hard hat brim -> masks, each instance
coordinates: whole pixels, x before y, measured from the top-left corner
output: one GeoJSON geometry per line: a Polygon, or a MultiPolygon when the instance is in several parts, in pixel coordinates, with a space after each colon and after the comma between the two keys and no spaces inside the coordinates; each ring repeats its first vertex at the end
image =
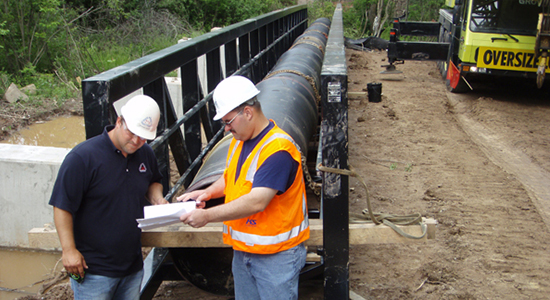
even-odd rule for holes
{"type": "Polygon", "coordinates": [[[156,132],[152,132],[145,130],[137,125],[131,126],[133,125],[127,124],[128,128],[128,130],[137,136],[143,139],[150,140],[152,140],[156,138],[156,132]]]}
{"type": "Polygon", "coordinates": [[[260,91],[259,90],[255,90],[244,98],[244,99],[246,99],[239,103],[238,102],[233,106],[228,107],[224,110],[217,112],[215,116],[213,118],[214,121],[220,120],[222,118],[230,112],[244,103],[252,99],[260,93],[260,91]]]}

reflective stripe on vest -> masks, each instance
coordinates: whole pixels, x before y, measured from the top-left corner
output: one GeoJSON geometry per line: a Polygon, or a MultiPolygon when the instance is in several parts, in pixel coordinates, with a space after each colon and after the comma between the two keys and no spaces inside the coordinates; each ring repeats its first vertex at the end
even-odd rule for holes
{"type": "Polygon", "coordinates": [[[258,161],[259,161],[260,154],[263,148],[271,142],[279,138],[282,138],[287,140],[291,142],[297,148],[298,152],[300,152],[300,148],[299,147],[288,135],[277,133],[275,133],[263,143],[252,160],[249,168],[245,178],[248,181],[252,182],[257,170],[258,161]]]}
{"type": "Polygon", "coordinates": [[[233,148],[234,149],[229,149],[231,150],[230,159],[226,160],[226,168],[228,168],[231,161],[235,152],[238,148],[239,143],[242,143],[238,140],[237,140],[233,148]]]}
{"type": "MultiPolygon", "coordinates": [[[[249,245],[273,245],[281,243],[296,237],[303,231],[309,227],[309,221],[306,213],[303,220],[300,225],[293,227],[290,231],[286,232],[273,236],[264,236],[241,232],[233,229],[229,230],[227,225],[223,224],[223,233],[230,234],[232,239],[238,241],[245,243],[249,245]]],[[[303,197],[303,206],[305,209],[305,197],[303,197]]]]}

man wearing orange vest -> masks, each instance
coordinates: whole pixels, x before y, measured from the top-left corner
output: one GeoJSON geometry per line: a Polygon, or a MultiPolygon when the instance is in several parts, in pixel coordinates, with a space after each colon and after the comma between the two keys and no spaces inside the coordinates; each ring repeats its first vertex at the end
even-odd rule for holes
{"type": "Polygon", "coordinates": [[[300,271],[305,264],[306,252],[303,242],[309,238],[309,225],[300,151],[292,138],[264,115],[257,97],[260,92],[248,78],[241,76],[231,76],[219,83],[214,92],[213,98],[217,113],[213,120],[221,120],[226,130],[234,134],[229,148],[224,175],[206,189],[193,191],[178,197],[178,201],[196,200],[200,207],[204,207],[204,201],[225,197],[224,204],[205,209],[197,209],[181,216],[180,221],[193,227],[201,227],[210,222],[224,222],[223,239],[225,243],[231,245],[234,250],[232,266],[236,299],[298,299],[298,280],[300,271]]]}

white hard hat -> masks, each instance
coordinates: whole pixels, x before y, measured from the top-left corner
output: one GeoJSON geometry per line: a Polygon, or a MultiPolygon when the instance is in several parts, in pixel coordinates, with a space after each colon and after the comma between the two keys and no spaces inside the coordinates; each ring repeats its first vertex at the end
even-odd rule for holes
{"type": "Polygon", "coordinates": [[[220,119],[237,107],[243,103],[251,99],[260,93],[251,80],[245,77],[236,75],[227,78],[220,82],[215,89],[213,95],[213,99],[217,114],[213,118],[215,121],[220,119]]]}
{"type": "Polygon", "coordinates": [[[156,136],[157,127],[160,117],[160,110],[158,104],[151,97],[144,95],[137,95],[130,99],[121,109],[121,115],[124,119],[129,131],[142,138],[150,140],[154,139],[156,136]]]}

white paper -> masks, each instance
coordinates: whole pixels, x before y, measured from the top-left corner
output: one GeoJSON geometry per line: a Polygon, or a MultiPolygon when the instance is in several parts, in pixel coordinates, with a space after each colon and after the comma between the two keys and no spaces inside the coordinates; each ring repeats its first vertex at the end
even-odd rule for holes
{"type": "Polygon", "coordinates": [[[161,205],[153,205],[144,207],[144,219],[137,219],[138,227],[144,230],[151,229],[177,223],[180,222],[179,217],[185,213],[192,211],[196,208],[196,201],[188,201],[186,202],[180,202],[161,205]]]}

